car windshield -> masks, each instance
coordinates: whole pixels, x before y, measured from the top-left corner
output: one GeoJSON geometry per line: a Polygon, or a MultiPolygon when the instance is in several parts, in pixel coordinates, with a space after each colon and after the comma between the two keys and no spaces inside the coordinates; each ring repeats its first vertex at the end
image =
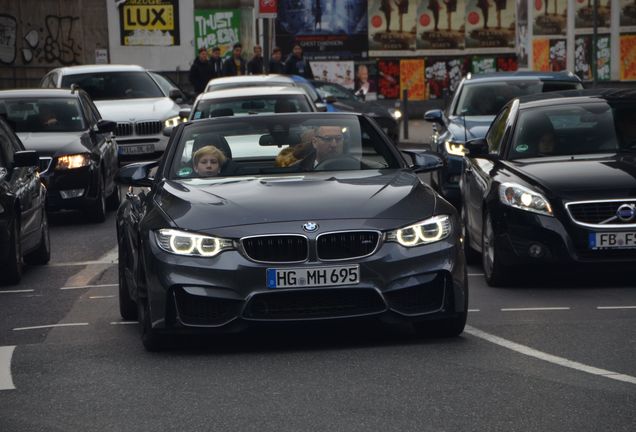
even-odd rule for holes
{"type": "Polygon", "coordinates": [[[173,155],[170,178],[218,177],[247,176],[318,171],[363,170],[368,169],[399,168],[400,164],[389,144],[365,118],[352,115],[332,115],[322,116],[302,114],[279,114],[275,116],[269,115],[233,118],[219,118],[194,122],[185,126],[173,155]]]}
{"type": "Polygon", "coordinates": [[[514,98],[527,95],[553,91],[572,90],[582,88],[578,82],[550,81],[543,82],[539,80],[515,80],[513,81],[500,81],[478,82],[466,84],[462,88],[457,105],[455,106],[453,115],[480,116],[495,116],[507,102],[514,98]]]}
{"type": "Polygon", "coordinates": [[[102,72],[71,75],[64,76],[62,80],[62,87],[70,88],[71,84],[77,84],[90,95],[93,100],[110,100],[166,97],[160,88],[147,72],[142,71],[134,72],[102,72]]]}
{"type": "Polygon", "coordinates": [[[337,100],[350,101],[357,101],[353,93],[347,89],[339,85],[330,83],[315,83],[316,89],[322,98],[326,98],[330,96],[334,96],[337,100]]]}
{"type": "Polygon", "coordinates": [[[234,81],[222,83],[210,83],[206,88],[206,92],[239,88],[252,87],[275,86],[287,86],[292,87],[295,85],[288,80],[282,81],[277,81],[273,80],[269,81],[246,81],[242,82],[235,79],[234,81]]]}
{"type": "Polygon", "coordinates": [[[301,94],[297,95],[273,95],[229,98],[206,100],[202,100],[198,103],[193,111],[192,119],[238,115],[244,115],[270,113],[297,112],[311,112],[312,110],[306,97],[301,94]]]}
{"type": "Polygon", "coordinates": [[[510,150],[510,159],[521,159],[537,157],[564,156],[597,153],[611,153],[627,147],[636,144],[636,124],[632,110],[614,110],[606,103],[597,102],[574,105],[570,104],[561,106],[527,109],[520,112],[518,121],[510,150]]]}
{"type": "Polygon", "coordinates": [[[7,114],[7,118],[14,128],[15,132],[74,132],[86,130],[78,100],[74,98],[29,98],[9,99],[1,100],[0,105],[4,105],[4,110],[7,114]]]}

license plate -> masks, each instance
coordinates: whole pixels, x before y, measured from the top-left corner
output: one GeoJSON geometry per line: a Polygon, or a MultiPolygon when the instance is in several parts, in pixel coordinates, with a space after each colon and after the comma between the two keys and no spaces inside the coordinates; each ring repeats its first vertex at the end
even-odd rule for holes
{"type": "Polygon", "coordinates": [[[603,233],[589,233],[589,249],[603,249],[626,248],[636,248],[636,232],[607,232],[603,233]]]}
{"type": "Polygon", "coordinates": [[[280,269],[270,268],[267,269],[267,287],[271,289],[278,288],[307,287],[334,286],[358,284],[360,279],[359,274],[359,265],[349,265],[347,266],[321,267],[280,269]]]}
{"type": "Polygon", "coordinates": [[[147,145],[139,145],[119,146],[118,148],[119,154],[125,155],[138,154],[154,153],[154,145],[149,144],[147,145]]]}

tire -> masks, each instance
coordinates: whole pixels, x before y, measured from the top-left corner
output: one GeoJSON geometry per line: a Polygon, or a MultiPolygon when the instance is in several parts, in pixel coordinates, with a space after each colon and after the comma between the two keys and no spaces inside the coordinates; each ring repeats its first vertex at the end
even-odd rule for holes
{"type": "Polygon", "coordinates": [[[98,187],[97,196],[96,200],[94,204],[86,210],[86,215],[89,220],[93,222],[100,223],[104,222],[106,218],[106,199],[103,186],[103,182],[100,174],[98,182],[98,187]]]}
{"type": "Polygon", "coordinates": [[[165,341],[164,337],[152,328],[148,303],[147,299],[139,299],[137,304],[141,333],[141,340],[144,347],[148,352],[157,352],[164,349],[165,341]]]}
{"type": "Polygon", "coordinates": [[[468,264],[475,264],[479,263],[480,259],[479,254],[471,247],[467,221],[467,217],[465,209],[463,205],[462,205],[460,210],[462,227],[461,229],[464,242],[464,250],[466,262],[468,264]]]}
{"type": "Polygon", "coordinates": [[[482,232],[482,262],[485,278],[488,285],[495,287],[506,285],[511,281],[511,276],[510,268],[501,263],[500,254],[500,246],[494,232],[492,225],[492,220],[488,211],[484,217],[482,232]]]}
{"type": "Polygon", "coordinates": [[[24,257],[25,262],[30,265],[43,265],[47,264],[50,260],[50,236],[49,231],[48,218],[46,212],[43,210],[41,239],[40,243],[37,249],[31,252],[24,257]]]}
{"type": "Polygon", "coordinates": [[[118,245],[118,268],[119,290],[119,304],[120,314],[123,319],[129,321],[134,321],[138,319],[138,315],[137,304],[131,299],[129,288],[125,276],[125,258],[121,243],[118,245]]]}
{"type": "Polygon", "coordinates": [[[19,222],[15,219],[10,225],[10,238],[8,252],[5,262],[0,262],[0,267],[2,270],[0,273],[0,282],[11,285],[19,283],[22,275],[22,253],[19,229],[19,222]]]}
{"type": "Polygon", "coordinates": [[[108,197],[106,201],[106,204],[107,210],[117,210],[121,202],[121,200],[120,189],[118,185],[115,185],[112,193],[108,197]]]}
{"type": "Polygon", "coordinates": [[[440,320],[434,320],[416,323],[412,324],[415,332],[418,337],[431,337],[446,338],[459,336],[463,331],[465,327],[468,313],[466,309],[465,311],[452,318],[448,318],[440,320]]]}

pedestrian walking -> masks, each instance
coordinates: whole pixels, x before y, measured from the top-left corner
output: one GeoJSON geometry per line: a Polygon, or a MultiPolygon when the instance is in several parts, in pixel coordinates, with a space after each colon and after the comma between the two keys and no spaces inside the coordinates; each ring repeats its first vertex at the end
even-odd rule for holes
{"type": "Polygon", "coordinates": [[[200,48],[198,52],[198,56],[194,61],[189,72],[189,80],[192,85],[194,90],[197,95],[203,92],[208,82],[212,76],[212,69],[208,59],[207,48],[200,48]]]}
{"type": "Polygon", "coordinates": [[[235,43],[232,51],[232,55],[224,61],[223,68],[223,76],[238,76],[246,74],[246,63],[242,56],[242,45],[239,43],[235,43]]]}
{"type": "Polygon", "coordinates": [[[295,44],[293,47],[292,53],[289,55],[285,63],[285,74],[290,75],[298,75],[303,77],[307,79],[314,79],[314,75],[308,62],[304,59],[302,47],[298,44],[295,44]]]}

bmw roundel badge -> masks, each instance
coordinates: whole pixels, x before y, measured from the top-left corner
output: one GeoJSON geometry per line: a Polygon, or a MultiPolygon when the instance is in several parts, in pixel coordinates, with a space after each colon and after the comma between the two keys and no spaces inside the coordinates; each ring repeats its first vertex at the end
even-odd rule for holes
{"type": "Polygon", "coordinates": [[[318,224],[314,222],[311,221],[304,224],[303,225],[303,229],[308,232],[315,232],[318,228],[318,224]]]}

